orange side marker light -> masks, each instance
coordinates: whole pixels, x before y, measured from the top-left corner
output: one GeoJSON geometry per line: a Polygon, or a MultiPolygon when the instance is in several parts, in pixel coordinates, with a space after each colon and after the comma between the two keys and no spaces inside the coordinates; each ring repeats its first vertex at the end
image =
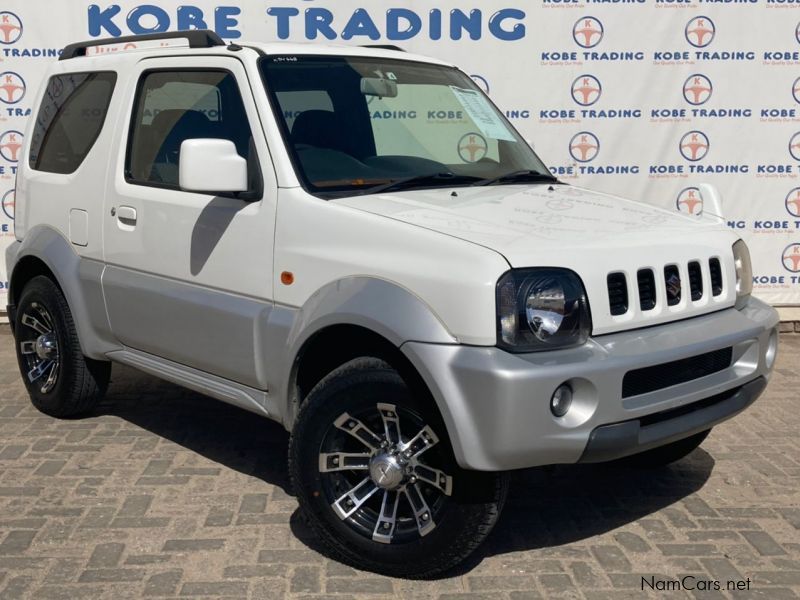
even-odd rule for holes
{"type": "Polygon", "coordinates": [[[294,273],[287,271],[283,271],[280,276],[281,283],[288,286],[294,283],[294,273]]]}

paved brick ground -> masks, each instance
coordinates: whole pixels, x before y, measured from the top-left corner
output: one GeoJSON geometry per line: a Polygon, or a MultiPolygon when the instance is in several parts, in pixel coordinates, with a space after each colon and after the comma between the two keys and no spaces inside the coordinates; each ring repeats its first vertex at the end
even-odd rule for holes
{"type": "MultiPolygon", "coordinates": [[[[642,597],[641,576],[671,579],[687,574],[723,582],[749,578],[751,591],[736,597],[795,598],[800,592],[800,408],[798,400],[800,336],[785,337],[778,370],[766,396],[739,418],[716,429],[701,449],[671,468],[649,473],[608,466],[543,468],[514,475],[511,501],[491,540],[461,573],[437,582],[408,582],[358,572],[323,557],[296,514],[296,502],[288,490],[285,463],[286,433],[277,425],[127,369],[115,367],[109,398],[93,418],[57,422],[31,408],[14,365],[10,335],[0,335],[0,435],[0,599],[31,598],[247,597],[252,598],[382,597],[517,600],[544,597],[625,599],[642,597]]],[[[670,592],[650,594],[655,597],[727,597],[723,592],[670,592]]]]}

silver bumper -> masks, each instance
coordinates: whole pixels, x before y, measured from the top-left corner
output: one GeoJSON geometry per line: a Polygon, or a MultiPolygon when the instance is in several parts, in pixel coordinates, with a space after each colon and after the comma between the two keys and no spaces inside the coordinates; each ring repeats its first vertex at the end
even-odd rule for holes
{"type": "Polygon", "coordinates": [[[764,386],[753,382],[768,380],[774,364],[767,366],[767,347],[779,321],[776,310],[753,297],[742,310],[728,309],[713,314],[659,326],[591,338],[584,346],[566,350],[515,355],[493,347],[477,347],[406,342],[401,348],[427,382],[441,411],[459,464],[466,468],[493,471],[583,461],[607,460],[655,447],[708,428],[736,414],[757,398],[764,386]],[[630,371],[697,356],[731,347],[732,359],[730,366],[690,381],[623,398],[623,377],[630,371]],[[574,390],[573,406],[564,418],[555,418],[550,411],[550,399],[555,388],[568,381],[574,390]],[[639,427],[639,421],[661,424],[656,430],[639,427]],[[626,431],[625,436],[609,437],[609,430],[626,431]],[[709,411],[709,400],[718,398],[721,404],[709,411]],[[697,402],[697,411],[685,407],[697,402]]]}

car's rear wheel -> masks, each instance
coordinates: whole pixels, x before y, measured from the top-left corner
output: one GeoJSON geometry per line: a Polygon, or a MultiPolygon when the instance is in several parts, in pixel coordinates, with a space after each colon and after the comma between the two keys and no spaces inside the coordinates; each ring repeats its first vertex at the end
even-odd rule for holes
{"type": "Polygon", "coordinates": [[[623,460],[634,466],[643,467],[661,467],[675,462],[685,457],[698,448],[710,433],[712,429],[708,429],[697,434],[645,452],[631,456],[623,460]]]}
{"type": "Polygon", "coordinates": [[[439,414],[429,403],[416,400],[398,373],[382,360],[361,357],[337,368],[313,389],[301,410],[290,441],[290,473],[304,516],[334,558],[356,567],[394,576],[417,578],[433,578],[460,563],[481,544],[496,523],[507,493],[507,475],[460,470],[455,461],[439,414]]]}
{"type": "Polygon", "coordinates": [[[70,310],[62,292],[52,280],[45,276],[36,276],[25,285],[17,306],[14,331],[17,358],[23,380],[35,407],[48,415],[59,417],[75,416],[90,411],[104,395],[110,376],[110,362],[92,360],[83,356],[70,310]]]}

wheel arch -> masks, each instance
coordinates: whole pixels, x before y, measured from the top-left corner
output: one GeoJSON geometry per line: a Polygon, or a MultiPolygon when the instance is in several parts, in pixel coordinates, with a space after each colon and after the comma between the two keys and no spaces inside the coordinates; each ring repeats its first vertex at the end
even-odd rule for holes
{"type": "Polygon", "coordinates": [[[384,359],[395,368],[415,393],[423,394],[441,410],[417,369],[401,349],[402,344],[408,341],[421,341],[435,343],[456,343],[455,338],[425,302],[407,289],[392,282],[372,277],[354,277],[330,283],[315,293],[294,317],[286,345],[290,350],[287,357],[290,363],[284,389],[285,397],[284,425],[291,430],[299,408],[315,384],[337,367],[358,356],[373,356],[384,359]]]}
{"type": "Polygon", "coordinates": [[[105,352],[119,348],[111,336],[101,287],[102,263],[79,256],[60,232],[45,226],[37,226],[28,232],[23,241],[12,244],[7,251],[7,264],[10,268],[9,283],[9,305],[13,308],[18,302],[26,283],[38,275],[49,276],[63,293],[72,315],[83,354],[92,359],[106,360],[105,352]]]}

